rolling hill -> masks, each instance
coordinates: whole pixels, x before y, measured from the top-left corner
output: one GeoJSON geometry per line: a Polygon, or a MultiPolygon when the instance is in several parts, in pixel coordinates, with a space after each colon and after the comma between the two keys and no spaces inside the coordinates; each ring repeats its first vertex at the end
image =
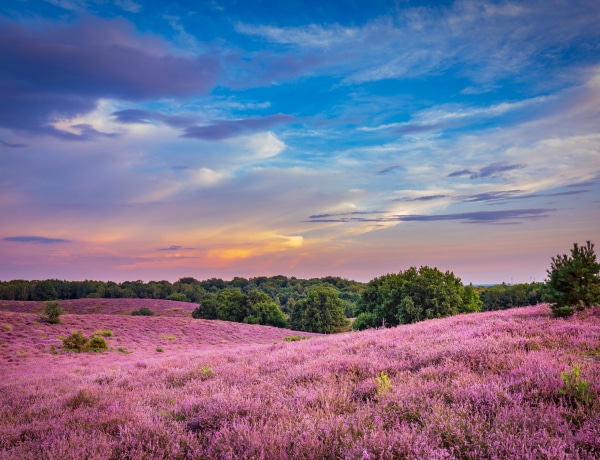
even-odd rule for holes
{"type": "Polygon", "coordinates": [[[312,337],[308,340],[285,342],[286,337],[305,334],[269,327],[190,319],[180,304],[147,305],[164,315],[157,317],[131,317],[127,307],[115,305],[79,306],[75,303],[66,305],[61,325],[38,323],[34,304],[13,305],[0,304],[0,345],[2,369],[0,412],[0,459],[67,458],[130,459],[241,458],[265,459],[488,458],[599,458],[600,452],[600,311],[598,307],[564,320],[553,319],[547,305],[457,316],[394,328],[312,337]],[[85,332],[112,331],[106,339],[112,351],[101,353],[73,353],[62,350],[60,338],[77,329],[85,332]]]}

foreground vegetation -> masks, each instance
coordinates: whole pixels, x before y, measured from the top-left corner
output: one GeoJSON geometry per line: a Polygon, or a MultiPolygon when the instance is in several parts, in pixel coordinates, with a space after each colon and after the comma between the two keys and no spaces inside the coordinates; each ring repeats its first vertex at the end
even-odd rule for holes
{"type": "MultiPolygon", "coordinates": [[[[40,322],[38,311],[0,311],[0,337],[3,378],[0,384],[0,458],[10,459],[139,459],[238,458],[242,459],[319,458],[327,459],[528,458],[594,459],[600,457],[600,312],[597,307],[578,312],[566,319],[554,319],[547,305],[450,317],[392,328],[298,339],[308,334],[298,332],[291,336],[283,329],[219,321],[199,320],[184,316],[137,317],[126,314],[72,314],[68,304],[59,324],[40,322]],[[60,338],[75,330],[103,336],[110,349],[102,353],[74,353],[63,348],[60,338]]],[[[163,314],[168,310],[149,305],[163,314]]]]}

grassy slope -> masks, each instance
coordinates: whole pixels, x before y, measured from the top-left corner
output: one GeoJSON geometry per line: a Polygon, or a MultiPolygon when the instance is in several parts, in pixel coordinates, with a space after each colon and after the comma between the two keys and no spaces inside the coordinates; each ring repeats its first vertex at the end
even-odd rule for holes
{"type": "Polygon", "coordinates": [[[290,343],[281,342],[291,331],[177,317],[145,318],[110,315],[65,315],[63,325],[39,325],[32,313],[0,312],[0,344],[18,356],[21,344],[26,351],[3,368],[0,407],[0,458],[372,458],[599,458],[600,452],[600,312],[598,308],[565,320],[551,319],[548,308],[543,306],[461,316],[390,329],[343,334],[290,343]],[[114,349],[122,341],[134,353],[72,354],[48,355],[41,344],[39,353],[28,352],[27,337],[45,334],[32,347],[73,328],[111,329],[115,335],[106,339],[114,349]],[[583,404],[559,393],[564,384],[559,373],[570,370],[578,363],[594,401],[583,404]],[[383,372],[390,377],[390,389],[380,392],[375,378],[383,372]],[[162,334],[175,335],[175,339],[163,338],[166,354],[154,351],[162,334]]]}

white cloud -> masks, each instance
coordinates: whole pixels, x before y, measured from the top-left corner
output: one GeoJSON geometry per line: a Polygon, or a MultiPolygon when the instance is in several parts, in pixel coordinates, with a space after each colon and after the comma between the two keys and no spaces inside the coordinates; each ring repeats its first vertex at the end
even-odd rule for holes
{"type": "Polygon", "coordinates": [[[121,8],[126,11],[133,13],[137,13],[141,11],[142,7],[138,4],[136,3],[132,0],[115,0],[115,5],[121,8]]]}
{"type": "Polygon", "coordinates": [[[286,145],[274,133],[270,132],[260,133],[253,136],[248,140],[248,144],[252,153],[253,158],[258,159],[266,159],[274,157],[280,154],[285,149],[286,145]]]}
{"type": "Polygon", "coordinates": [[[558,1],[533,1],[523,5],[508,2],[495,4],[466,0],[456,2],[448,8],[402,8],[397,18],[381,17],[359,27],[345,27],[338,24],[313,24],[297,27],[278,27],[262,25],[236,24],[236,32],[262,38],[270,42],[293,47],[312,53],[328,53],[325,66],[343,68],[346,83],[358,83],[394,78],[414,77],[441,71],[455,64],[461,64],[462,73],[478,84],[465,90],[471,93],[493,87],[493,82],[499,78],[516,75],[528,68],[538,72],[542,69],[531,65],[543,55],[549,56],[577,42],[596,40],[598,35],[597,20],[600,15],[600,3],[593,1],[566,2],[558,1]]]}

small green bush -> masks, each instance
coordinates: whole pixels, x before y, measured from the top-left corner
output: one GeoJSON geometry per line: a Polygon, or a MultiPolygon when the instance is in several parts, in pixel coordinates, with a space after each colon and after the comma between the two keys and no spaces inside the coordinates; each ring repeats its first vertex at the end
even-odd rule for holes
{"type": "Polygon", "coordinates": [[[60,317],[63,313],[62,307],[58,301],[49,301],[45,303],[44,314],[40,318],[41,321],[46,322],[52,324],[60,324],[60,317]]]}
{"type": "Polygon", "coordinates": [[[99,352],[106,351],[108,348],[106,341],[101,337],[94,336],[90,338],[86,337],[81,331],[76,331],[67,338],[62,338],[64,348],[78,352],[86,352],[90,351],[99,352]]]}
{"type": "Polygon", "coordinates": [[[166,297],[166,300],[178,301],[189,302],[189,300],[185,294],[183,293],[174,293],[166,297]]]}
{"type": "Polygon", "coordinates": [[[136,310],[132,311],[131,315],[134,316],[154,316],[155,314],[150,308],[146,307],[143,307],[138,310],[136,310]]]}
{"type": "Polygon", "coordinates": [[[156,350],[156,352],[164,352],[164,351],[161,347],[157,347],[156,350]]]}
{"type": "Polygon", "coordinates": [[[89,341],[89,350],[92,351],[99,352],[106,351],[108,348],[106,341],[101,337],[92,337],[89,341]]]}
{"type": "Polygon", "coordinates": [[[291,342],[305,340],[310,338],[310,336],[299,336],[295,335],[297,336],[293,336],[285,337],[283,340],[286,342],[291,342]]]}
{"type": "Polygon", "coordinates": [[[109,337],[113,336],[113,335],[112,331],[104,329],[100,329],[100,330],[95,331],[94,335],[105,337],[109,337]]]}
{"type": "Polygon", "coordinates": [[[206,379],[211,377],[214,376],[214,369],[212,364],[208,364],[210,365],[206,365],[201,368],[201,376],[206,379]]]}
{"type": "Polygon", "coordinates": [[[68,337],[62,339],[64,348],[70,350],[78,352],[84,352],[89,350],[90,346],[90,340],[80,331],[76,331],[68,337]]]}
{"type": "Polygon", "coordinates": [[[560,375],[565,385],[564,388],[559,389],[559,394],[569,399],[574,403],[578,403],[588,405],[592,403],[593,396],[589,389],[589,383],[586,379],[581,377],[579,366],[575,363],[573,370],[569,372],[561,372],[560,375]]]}
{"type": "Polygon", "coordinates": [[[391,381],[388,375],[381,371],[380,376],[375,378],[376,381],[378,386],[377,393],[380,394],[387,392],[391,389],[391,381]]]}

